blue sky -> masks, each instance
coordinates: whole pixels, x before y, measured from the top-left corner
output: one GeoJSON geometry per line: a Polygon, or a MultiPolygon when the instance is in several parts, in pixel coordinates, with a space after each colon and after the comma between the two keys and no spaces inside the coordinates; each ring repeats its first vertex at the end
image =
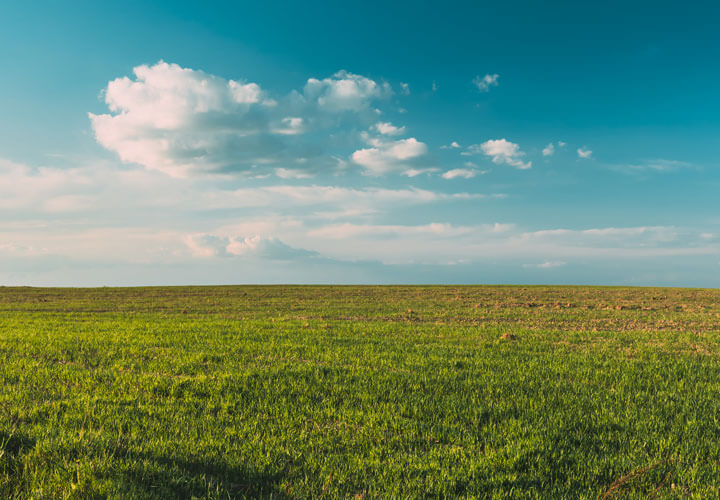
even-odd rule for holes
{"type": "Polygon", "coordinates": [[[220,283],[528,283],[720,286],[720,119],[720,36],[717,32],[720,10],[716,3],[610,2],[595,5],[579,2],[464,3],[370,2],[355,5],[294,2],[251,4],[232,2],[64,2],[2,3],[0,12],[0,283],[41,285],[114,285],[220,283]]]}

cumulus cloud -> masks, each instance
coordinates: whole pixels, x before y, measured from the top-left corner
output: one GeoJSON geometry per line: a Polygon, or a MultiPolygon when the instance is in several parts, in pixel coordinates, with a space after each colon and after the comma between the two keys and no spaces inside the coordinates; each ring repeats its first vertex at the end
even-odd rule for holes
{"type": "Polygon", "coordinates": [[[588,149],[584,147],[577,149],[577,154],[579,158],[583,159],[587,159],[591,158],[593,152],[589,149],[588,149]]]}
{"type": "Polygon", "coordinates": [[[304,122],[303,118],[299,117],[287,117],[280,120],[280,126],[271,131],[276,134],[287,135],[295,135],[300,134],[304,132],[304,122]]]}
{"type": "Polygon", "coordinates": [[[461,148],[460,144],[456,141],[452,141],[449,145],[444,145],[439,148],[443,149],[456,149],[461,148]]]}
{"type": "Polygon", "coordinates": [[[507,164],[520,169],[528,169],[532,167],[532,162],[523,162],[522,159],[525,155],[520,149],[518,144],[513,143],[504,139],[489,140],[481,144],[470,145],[465,153],[470,154],[477,154],[481,153],[490,157],[495,164],[507,164]]]}
{"type": "Polygon", "coordinates": [[[481,78],[479,75],[474,78],[473,82],[480,92],[488,92],[491,86],[498,86],[498,82],[499,74],[487,74],[481,78]]]}
{"type": "Polygon", "coordinates": [[[392,89],[388,83],[379,84],[372,80],[361,75],[353,74],[343,70],[334,74],[332,78],[327,78],[320,80],[312,78],[307,81],[304,90],[304,95],[308,100],[316,101],[321,108],[333,111],[359,111],[369,106],[373,99],[387,97],[392,95],[392,89]]]}
{"type": "Polygon", "coordinates": [[[109,82],[104,94],[110,113],[89,115],[97,141],[106,148],[117,153],[123,162],[134,163],[178,177],[199,173],[249,172],[253,169],[272,171],[276,168],[292,168],[302,164],[305,169],[331,168],[337,163],[324,153],[324,144],[310,138],[309,132],[339,127],[338,121],[330,115],[352,116],[362,123],[373,113],[372,102],[392,94],[389,84],[376,82],[363,76],[341,71],[329,78],[308,80],[302,92],[295,91],[278,99],[273,98],[256,83],[230,80],[162,61],[152,66],[142,65],[133,69],[134,78],[122,77],[109,82]]]}
{"type": "Polygon", "coordinates": [[[372,137],[367,134],[363,135],[367,144],[372,147],[356,150],[352,155],[352,161],[365,168],[365,173],[369,175],[382,175],[392,172],[405,172],[417,175],[419,171],[417,161],[427,153],[427,145],[412,137],[407,139],[389,140],[383,137],[372,137]]]}
{"type": "Polygon", "coordinates": [[[294,248],[273,237],[265,237],[258,235],[247,237],[222,235],[203,233],[184,235],[183,240],[189,250],[194,257],[204,258],[219,257],[235,257],[258,258],[270,260],[292,260],[301,257],[308,257],[317,256],[317,253],[301,249],[294,248]]]}
{"type": "Polygon", "coordinates": [[[409,85],[408,83],[401,82],[400,85],[401,89],[401,93],[404,95],[408,95],[410,94],[410,90],[409,85]]]}

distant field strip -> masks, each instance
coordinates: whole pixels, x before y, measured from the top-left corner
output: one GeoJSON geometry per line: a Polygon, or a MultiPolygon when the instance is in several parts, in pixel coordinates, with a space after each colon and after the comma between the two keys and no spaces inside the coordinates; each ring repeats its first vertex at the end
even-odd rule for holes
{"type": "Polygon", "coordinates": [[[0,288],[0,498],[361,498],[396,497],[633,498],[720,497],[720,290],[644,288],[500,286],[240,286],[68,289],[0,288]]]}

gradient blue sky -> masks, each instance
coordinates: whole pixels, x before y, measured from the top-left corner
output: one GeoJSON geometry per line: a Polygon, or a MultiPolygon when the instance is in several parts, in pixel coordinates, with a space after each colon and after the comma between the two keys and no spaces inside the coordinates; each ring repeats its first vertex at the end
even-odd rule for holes
{"type": "Polygon", "coordinates": [[[720,63],[720,5],[709,2],[569,2],[423,3],[414,2],[312,3],[164,2],[35,2],[0,3],[0,284],[93,285],[228,283],[528,283],[720,286],[720,63]]]}

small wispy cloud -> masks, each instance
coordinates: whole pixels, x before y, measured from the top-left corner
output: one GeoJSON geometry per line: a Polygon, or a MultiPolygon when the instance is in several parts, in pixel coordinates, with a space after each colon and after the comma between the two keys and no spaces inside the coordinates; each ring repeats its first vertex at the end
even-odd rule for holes
{"type": "Polygon", "coordinates": [[[539,264],[524,264],[523,267],[526,268],[530,268],[547,269],[561,267],[566,265],[566,261],[551,261],[549,260],[539,264]]]}
{"type": "Polygon", "coordinates": [[[275,168],[275,175],[280,178],[285,179],[308,179],[313,177],[313,175],[309,173],[300,170],[283,168],[275,168]]]}
{"type": "MultiPolygon", "coordinates": [[[[553,156],[556,151],[555,143],[551,142],[546,146],[546,147],[542,149],[542,155],[546,157],[549,156],[553,156]]],[[[566,145],[566,143],[562,141],[557,141],[557,148],[564,148],[566,145]]]]}
{"type": "Polygon", "coordinates": [[[498,86],[499,74],[487,74],[481,78],[478,74],[473,80],[473,84],[477,87],[480,92],[488,92],[490,88],[494,86],[498,86]]]}
{"type": "Polygon", "coordinates": [[[626,169],[637,171],[647,171],[666,172],[670,172],[685,168],[689,168],[693,166],[691,163],[682,161],[661,159],[652,159],[633,164],[629,164],[622,166],[626,169]]]}
{"type": "Polygon", "coordinates": [[[577,154],[579,158],[584,159],[590,159],[592,155],[593,151],[584,147],[582,147],[577,149],[577,154]]]}
{"type": "Polygon", "coordinates": [[[427,168],[409,168],[402,172],[402,174],[407,176],[411,178],[416,177],[423,174],[430,174],[438,171],[440,169],[433,167],[427,168]]]}
{"type": "Polygon", "coordinates": [[[403,134],[407,128],[405,126],[397,127],[388,122],[379,122],[372,127],[381,134],[386,135],[390,135],[390,136],[403,134]]]}
{"type": "Polygon", "coordinates": [[[450,179],[460,178],[469,179],[477,176],[479,172],[475,170],[471,169],[467,169],[457,168],[458,169],[453,169],[446,172],[441,175],[442,179],[452,180],[450,179]]]}

